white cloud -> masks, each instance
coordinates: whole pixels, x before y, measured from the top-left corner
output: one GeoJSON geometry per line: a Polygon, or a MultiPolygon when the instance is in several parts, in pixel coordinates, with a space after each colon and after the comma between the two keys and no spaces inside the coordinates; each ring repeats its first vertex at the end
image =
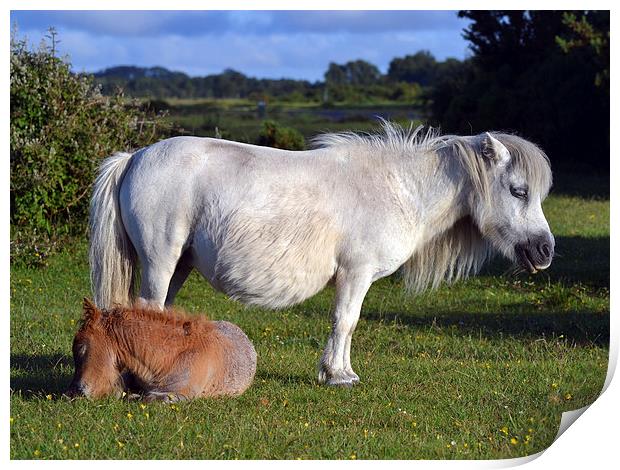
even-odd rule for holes
{"type": "MultiPolygon", "coordinates": [[[[288,77],[321,80],[329,62],[343,63],[351,60],[362,59],[372,62],[385,72],[392,58],[414,53],[422,49],[430,50],[440,61],[449,56],[460,58],[465,56],[466,42],[461,38],[461,28],[403,28],[402,22],[386,16],[378,23],[390,21],[398,24],[393,31],[385,23],[364,34],[360,33],[371,18],[363,12],[334,12],[329,22],[347,22],[349,30],[344,32],[328,32],[319,30],[319,17],[327,12],[308,12],[307,19],[299,15],[277,16],[281,20],[292,20],[284,26],[275,24],[272,12],[232,12],[227,18],[233,26],[216,33],[187,35],[179,33],[176,28],[161,29],[161,23],[172,24],[175,14],[178,21],[188,18],[178,12],[162,15],[159,11],[133,17],[135,27],[141,31],[153,30],[151,35],[102,34],[102,30],[113,29],[121,32],[126,26],[113,25],[119,12],[108,12],[104,15],[89,16],[89,22],[96,18],[96,27],[87,22],[79,27],[59,26],[60,52],[68,54],[76,71],[95,71],[116,65],[160,66],[194,75],[204,75],[218,73],[227,68],[233,68],[251,76],[274,78],[288,77]],[[254,26],[243,29],[244,22],[254,26]]],[[[24,31],[35,45],[43,35],[41,28],[34,28],[24,31]]],[[[200,15],[194,19],[194,26],[207,17],[200,15]]],[[[76,21],[75,17],[64,15],[64,22],[76,21]]]]}

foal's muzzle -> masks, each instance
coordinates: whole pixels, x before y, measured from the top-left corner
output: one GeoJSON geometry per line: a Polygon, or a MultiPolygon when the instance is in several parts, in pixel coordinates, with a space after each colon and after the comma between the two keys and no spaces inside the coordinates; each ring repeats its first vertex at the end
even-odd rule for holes
{"type": "Polygon", "coordinates": [[[531,273],[535,273],[540,270],[544,270],[550,266],[554,253],[555,242],[553,237],[550,233],[541,235],[530,238],[527,242],[515,245],[515,251],[516,257],[520,265],[531,273]]]}
{"type": "Polygon", "coordinates": [[[78,397],[85,396],[85,394],[81,384],[79,383],[71,383],[68,390],[64,392],[63,396],[64,395],[69,398],[74,398],[78,397]]]}

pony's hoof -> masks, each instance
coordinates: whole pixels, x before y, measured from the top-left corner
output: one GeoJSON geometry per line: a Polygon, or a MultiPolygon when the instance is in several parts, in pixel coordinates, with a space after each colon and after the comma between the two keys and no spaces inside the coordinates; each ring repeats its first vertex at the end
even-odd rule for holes
{"type": "Polygon", "coordinates": [[[329,373],[322,369],[319,373],[319,383],[328,385],[329,386],[333,386],[345,388],[351,388],[355,385],[357,385],[360,381],[359,377],[354,372],[353,375],[346,372],[333,373],[329,373]]]}
{"type": "Polygon", "coordinates": [[[351,371],[347,371],[349,377],[355,386],[356,385],[360,383],[360,379],[359,377],[355,372],[351,371]]]}
{"type": "Polygon", "coordinates": [[[333,387],[346,388],[353,388],[353,386],[357,384],[350,379],[346,379],[346,381],[344,380],[331,380],[326,383],[326,385],[333,387]]]}

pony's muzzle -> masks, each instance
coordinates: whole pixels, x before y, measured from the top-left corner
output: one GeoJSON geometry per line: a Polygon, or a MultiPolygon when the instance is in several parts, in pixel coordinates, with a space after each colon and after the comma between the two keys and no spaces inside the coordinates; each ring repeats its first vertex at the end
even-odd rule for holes
{"type": "Polygon", "coordinates": [[[530,238],[526,243],[518,244],[515,247],[516,257],[520,265],[531,273],[535,273],[540,270],[544,270],[550,266],[553,258],[555,242],[553,236],[549,233],[530,238]]]}

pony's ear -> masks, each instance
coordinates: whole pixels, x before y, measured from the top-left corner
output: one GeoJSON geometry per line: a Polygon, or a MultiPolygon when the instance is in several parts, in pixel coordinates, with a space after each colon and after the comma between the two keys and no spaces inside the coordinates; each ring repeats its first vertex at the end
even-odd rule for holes
{"type": "Polygon", "coordinates": [[[511,158],[509,151],[499,140],[493,137],[490,133],[486,132],[483,137],[482,144],[482,155],[498,165],[503,166],[507,165],[511,158]]]}
{"type": "Polygon", "coordinates": [[[86,322],[88,320],[95,321],[98,319],[101,313],[100,311],[93,302],[86,298],[83,298],[83,318],[86,322]]]}

